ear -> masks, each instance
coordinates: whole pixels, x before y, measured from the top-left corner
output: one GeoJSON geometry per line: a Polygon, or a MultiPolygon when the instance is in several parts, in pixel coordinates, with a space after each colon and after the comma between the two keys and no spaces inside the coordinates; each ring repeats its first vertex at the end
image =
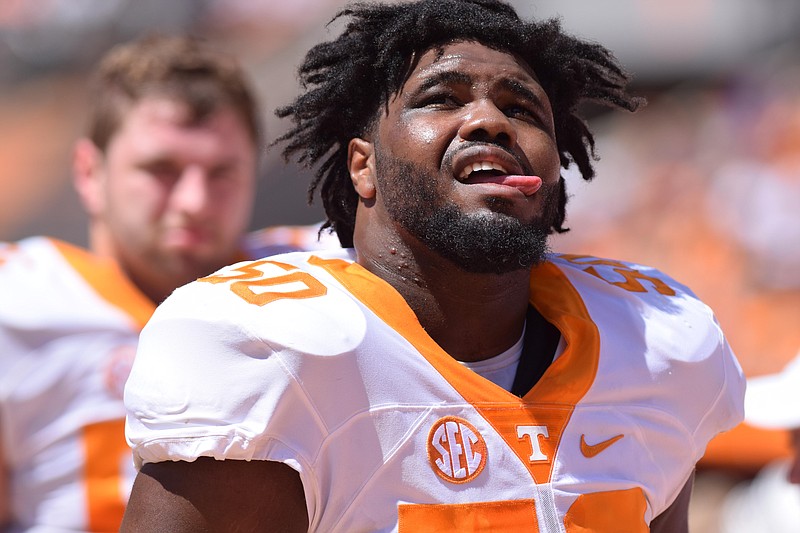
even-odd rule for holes
{"type": "Polygon", "coordinates": [[[376,193],[374,153],[374,148],[372,143],[360,138],[354,138],[350,140],[348,147],[348,166],[352,182],[356,191],[361,198],[368,199],[374,198],[376,193]]]}
{"type": "Polygon", "coordinates": [[[96,215],[102,212],[104,208],[103,181],[103,155],[99,148],[90,140],[83,137],[76,142],[73,152],[73,184],[87,213],[91,215],[96,215]]]}

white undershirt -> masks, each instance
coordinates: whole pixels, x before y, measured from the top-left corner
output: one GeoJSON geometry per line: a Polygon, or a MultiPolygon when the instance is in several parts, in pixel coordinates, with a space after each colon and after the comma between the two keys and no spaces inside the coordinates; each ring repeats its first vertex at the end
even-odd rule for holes
{"type": "MultiPolygon", "coordinates": [[[[461,364],[506,390],[510,391],[513,385],[519,363],[523,349],[525,332],[524,327],[522,334],[517,342],[507,350],[497,355],[484,360],[473,362],[461,362],[461,364]]],[[[564,346],[563,336],[561,336],[554,356],[553,361],[563,352],[564,346]]]]}

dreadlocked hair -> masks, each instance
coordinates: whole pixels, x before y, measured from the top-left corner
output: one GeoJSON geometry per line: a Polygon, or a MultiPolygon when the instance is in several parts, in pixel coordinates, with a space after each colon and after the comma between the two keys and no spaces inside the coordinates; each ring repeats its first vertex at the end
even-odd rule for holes
{"type": "MultiPolygon", "coordinates": [[[[610,107],[634,110],[644,101],[627,93],[628,77],[607,48],[565,34],[558,19],[542,21],[522,21],[510,5],[498,0],[421,0],[413,2],[386,4],[353,3],[339,12],[331,21],[347,19],[346,27],[337,39],[316,45],[308,53],[299,69],[302,92],[292,103],[275,111],[279,118],[291,117],[294,126],[274,143],[284,143],[283,156],[288,161],[294,156],[301,165],[310,168],[320,164],[308,189],[308,202],[312,203],[318,187],[327,218],[324,228],[334,228],[343,246],[352,247],[358,197],[351,183],[347,165],[348,143],[352,138],[365,136],[378,118],[379,112],[402,87],[420,57],[428,50],[456,41],[476,41],[488,47],[513,54],[525,60],[536,74],[551,103],[561,164],[564,169],[574,162],[585,181],[594,178],[594,139],[584,120],[577,115],[578,105],[586,100],[610,107]]],[[[559,186],[558,216],[550,231],[563,232],[566,213],[566,188],[562,177],[559,186]]]]}

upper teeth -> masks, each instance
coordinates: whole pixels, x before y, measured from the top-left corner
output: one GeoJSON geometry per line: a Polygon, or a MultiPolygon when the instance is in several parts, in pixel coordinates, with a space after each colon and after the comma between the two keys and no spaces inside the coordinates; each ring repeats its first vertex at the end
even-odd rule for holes
{"type": "Polygon", "coordinates": [[[465,179],[473,172],[484,170],[496,170],[504,173],[508,172],[503,167],[495,163],[487,161],[480,161],[466,166],[459,176],[460,181],[461,180],[465,179]]]}

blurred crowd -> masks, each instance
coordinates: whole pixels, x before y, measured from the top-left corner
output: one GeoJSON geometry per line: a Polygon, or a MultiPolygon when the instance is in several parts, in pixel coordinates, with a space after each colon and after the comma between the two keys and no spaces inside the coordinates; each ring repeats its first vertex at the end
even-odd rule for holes
{"type": "MultiPolygon", "coordinates": [[[[658,67],[651,64],[642,78],[636,64],[629,65],[649,105],[634,115],[589,115],[597,135],[597,188],[569,176],[570,203],[568,226],[573,230],[555,239],[554,250],[605,256],[655,265],[691,287],[715,311],[748,378],[779,371],[800,349],[800,78],[800,41],[796,35],[774,42],[752,39],[755,48],[737,64],[704,72],[693,63],[691,72],[679,73],[672,64],[670,77],[654,75],[658,67]]],[[[268,142],[284,127],[275,121],[271,110],[287,102],[295,87],[294,71],[300,52],[319,37],[308,29],[319,27],[344,3],[338,0],[296,0],[289,2],[234,0],[184,0],[165,3],[158,0],[5,0],[0,3],[0,240],[12,240],[41,232],[83,245],[84,218],[69,184],[69,151],[82,123],[83,73],[111,45],[147,31],[196,31],[239,55],[253,74],[256,89],[262,93],[268,142]]],[[[698,481],[696,494],[697,532],[717,532],[719,501],[730,487],[753,476],[761,467],[789,452],[783,434],[752,430],[712,446],[704,466],[710,477],[698,481]]],[[[306,177],[285,166],[276,154],[268,150],[259,194],[270,198],[270,211],[256,209],[253,228],[280,223],[309,223],[320,219],[320,209],[305,206],[306,177]]],[[[787,2],[775,2],[783,22],[800,20],[800,11],[787,2]]],[[[720,5],[718,1],[694,1],[686,17],[720,5]]],[[[556,10],[558,3],[540,2],[556,10]]]]}

